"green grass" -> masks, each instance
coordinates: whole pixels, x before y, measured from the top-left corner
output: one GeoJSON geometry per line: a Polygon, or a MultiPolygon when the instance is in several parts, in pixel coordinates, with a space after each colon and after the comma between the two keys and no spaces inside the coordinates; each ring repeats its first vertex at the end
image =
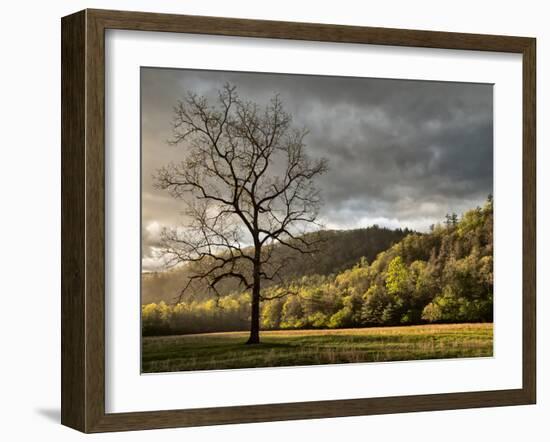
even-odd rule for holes
{"type": "Polygon", "coordinates": [[[227,369],[260,367],[290,366],[431,359],[477,357],[487,357],[493,355],[493,324],[450,324],[356,329],[267,331],[261,333],[261,345],[243,345],[249,334],[245,332],[235,332],[159,337],[144,337],[142,346],[142,371],[146,373],[176,371],[227,369]]]}

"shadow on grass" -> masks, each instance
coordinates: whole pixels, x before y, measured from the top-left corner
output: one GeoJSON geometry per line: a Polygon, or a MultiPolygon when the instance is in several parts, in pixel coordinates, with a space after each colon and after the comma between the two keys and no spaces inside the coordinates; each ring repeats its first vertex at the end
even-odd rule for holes
{"type": "Polygon", "coordinates": [[[319,331],[289,331],[282,333],[264,333],[259,344],[245,345],[246,338],[243,334],[237,335],[230,333],[211,334],[148,339],[143,341],[142,364],[144,373],[171,371],[211,370],[244,368],[317,365],[368,362],[377,362],[466,357],[483,357],[492,355],[493,343],[492,324],[471,326],[470,324],[433,327],[408,327],[376,329],[357,329],[335,332],[319,331]]]}

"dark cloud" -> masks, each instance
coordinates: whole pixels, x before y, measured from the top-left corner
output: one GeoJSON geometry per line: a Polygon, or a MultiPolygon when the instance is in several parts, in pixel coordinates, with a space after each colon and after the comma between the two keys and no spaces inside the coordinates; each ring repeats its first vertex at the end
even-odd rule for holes
{"type": "Polygon", "coordinates": [[[177,203],[153,188],[151,176],[156,169],[181,155],[181,151],[165,142],[169,138],[172,107],[186,92],[191,91],[214,98],[219,88],[226,82],[236,85],[241,97],[263,104],[275,93],[279,94],[288,112],[292,114],[296,125],[308,128],[310,132],[306,140],[310,155],[329,159],[330,171],[318,181],[325,202],[322,214],[324,222],[330,227],[353,228],[375,222],[392,226],[407,226],[424,230],[432,223],[440,220],[450,211],[460,212],[480,204],[493,189],[493,85],[461,83],[274,74],[240,73],[149,68],[142,68],[143,227],[157,223],[161,225],[177,222],[179,215],[177,203]]]}

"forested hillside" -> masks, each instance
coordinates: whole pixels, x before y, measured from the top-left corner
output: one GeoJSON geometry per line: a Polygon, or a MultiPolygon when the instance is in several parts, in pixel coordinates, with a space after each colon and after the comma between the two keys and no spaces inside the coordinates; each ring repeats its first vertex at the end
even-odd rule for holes
{"type": "MultiPolygon", "coordinates": [[[[278,262],[286,255],[292,258],[287,266],[281,271],[281,276],[284,280],[288,281],[307,275],[327,275],[339,272],[351,267],[363,257],[369,260],[374,260],[378,254],[399,241],[412,232],[406,229],[393,230],[376,226],[372,226],[367,228],[343,231],[324,231],[313,234],[306,235],[306,237],[315,235],[318,252],[308,255],[303,255],[291,249],[276,247],[273,253],[273,261],[278,262]]],[[[192,266],[188,265],[163,272],[147,273],[142,274],[142,304],[165,302],[171,304],[187,281],[188,276],[192,271],[192,266]]],[[[186,294],[184,301],[208,300],[212,295],[206,288],[206,284],[192,286],[186,294]]],[[[236,280],[226,280],[219,285],[219,290],[222,295],[227,295],[237,290],[238,285],[236,280]]]]}
{"type": "MultiPolygon", "coordinates": [[[[346,232],[324,232],[328,235],[342,235],[342,241],[331,241],[322,255],[301,261],[289,275],[296,276],[290,285],[267,287],[264,291],[264,298],[272,300],[262,302],[261,321],[262,329],[337,328],[460,322],[491,322],[493,317],[493,205],[490,197],[483,207],[472,209],[459,218],[455,215],[448,216],[443,224],[436,225],[426,234],[371,228],[382,234],[389,245],[373,257],[371,245],[367,246],[354,235],[362,235],[369,239],[369,229],[346,232]],[[399,241],[391,245],[396,235],[399,241]],[[331,262],[337,263],[331,272],[331,262]]],[[[214,299],[196,298],[173,305],[162,302],[143,305],[143,335],[192,333],[216,331],[247,330],[249,323],[249,294],[236,292],[214,299]]]]}

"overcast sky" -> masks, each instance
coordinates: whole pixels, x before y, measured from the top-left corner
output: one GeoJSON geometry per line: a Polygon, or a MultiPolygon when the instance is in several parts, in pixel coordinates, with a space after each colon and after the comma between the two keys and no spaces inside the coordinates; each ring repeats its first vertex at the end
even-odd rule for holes
{"type": "Polygon", "coordinates": [[[425,232],[429,225],[441,221],[448,212],[461,213],[482,203],[493,190],[493,85],[480,84],[356,78],[149,68],[141,68],[142,115],[142,192],[143,270],[152,270],[158,263],[150,256],[162,226],[178,224],[181,206],[166,193],[152,188],[154,171],[172,161],[181,161],[182,148],[166,144],[171,135],[172,108],[189,91],[214,98],[225,82],[234,84],[240,97],[263,105],[277,92],[297,127],[306,127],[310,132],[306,139],[307,151],[311,157],[326,157],[329,162],[329,171],[316,181],[325,202],[319,216],[327,228],[344,229],[364,227],[374,224],[391,227],[407,227],[425,232]]]}

